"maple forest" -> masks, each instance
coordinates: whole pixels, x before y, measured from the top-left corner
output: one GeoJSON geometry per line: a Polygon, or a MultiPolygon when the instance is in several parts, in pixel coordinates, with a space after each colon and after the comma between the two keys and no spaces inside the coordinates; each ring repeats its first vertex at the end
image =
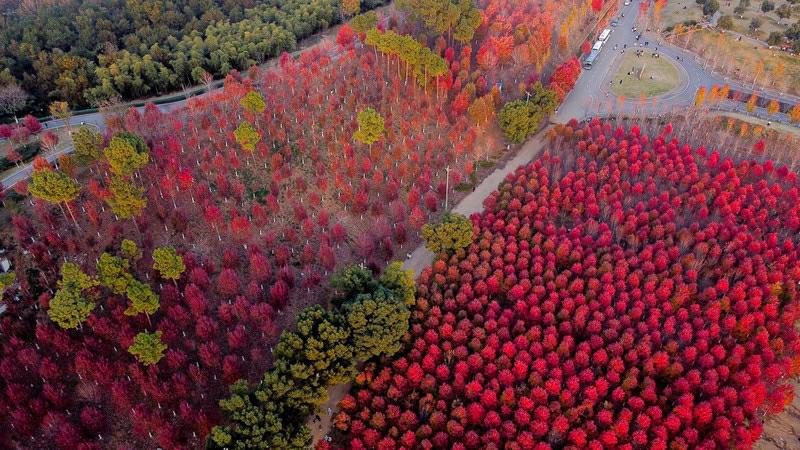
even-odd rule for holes
{"type": "Polygon", "coordinates": [[[462,2],[464,20],[454,32],[414,40],[430,29],[411,1],[402,14],[360,16],[340,29],[335,43],[322,43],[293,58],[285,54],[274,69],[229,74],[222,89],[189,101],[185,108],[166,114],[153,105],[109,115],[103,136],[84,129],[75,133],[75,154],[52,165],[36,159],[32,178],[13,187],[26,205],[11,216],[3,243],[11,256],[15,276],[0,279],[6,309],[0,318],[0,401],[0,446],[7,448],[196,448],[204,446],[212,428],[230,419],[218,406],[238,379],[255,384],[274,363],[272,351],[282,330],[292,328],[303,307],[328,303],[330,276],[350,263],[361,264],[378,274],[388,261],[420,243],[420,229],[441,215],[447,187],[477,182],[478,163],[501,156],[505,146],[494,119],[498,107],[535,86],[562,98],[580,74],[572,56],[577,45],[566,36],[590,23],[597,11],[584,3],[492,1],[462,2]],[[569,25],[557,39],[550,29],[563,17],[569,25]]]}

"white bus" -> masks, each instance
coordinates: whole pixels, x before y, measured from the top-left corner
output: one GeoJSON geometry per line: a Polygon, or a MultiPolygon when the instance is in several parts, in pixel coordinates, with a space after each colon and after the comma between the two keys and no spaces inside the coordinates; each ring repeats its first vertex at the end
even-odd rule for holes
{"type": "Polygon", "coordinates": [[[596,41],[592,48],[592,51],[600,51],[604,43],[604,42],[599,40],[597,41],[596,41]]]}
{"type": "Polygon", "coordinates": [[[593,64],[597,58],[599,54],[599,51],[592,51],[588,57],[584,60],[583,67],[584,69],[589,70],[591,69],[593,64]]]}
{"type": "Polygon", "coordinates": [[[598,39],[598,40],[603,42],[607,41],[609,36],[610,36],[611,31],[612,30],[607,28],[602,31],[598,39]]]}

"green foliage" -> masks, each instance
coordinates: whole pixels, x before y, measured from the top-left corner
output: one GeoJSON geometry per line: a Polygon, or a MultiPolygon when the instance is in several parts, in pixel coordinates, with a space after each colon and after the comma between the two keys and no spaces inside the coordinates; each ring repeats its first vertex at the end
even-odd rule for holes
{"type": "Polygon", "coordinates": [[[80,292],[84,290],[89,289],[98,285],[98,281],[83,272],[77,264],[66,262],[61,265],[61,278],[58,283],[58,287],[61,289],[71,289],[80,292]]]}
{"type": "Polygon", "coordinates": [[[175,281],[178,280],[186,269],[184,262],[183,257],[176,252],[175,248],[171,247],[161,247],[153,250],[153,268],[158,271],[162,278],[175,281]]]}
{"type": "Polygon", "coordinates": [[[439,34],[454,32],[453,37],[461,43],[466,43],[470,41],[481,22],[481,16],[474,0],[397,0],[397,8],[410,13],[429,29],[439,34]]]}
{"type": "Polygon", "coordinates": [[[159,297],[151,290],[149,286],[134,279],[132,279],[127,287],[126,294],[130,302],[129,306],[123,313],[127,315],[132,316],[143,313],[150,315],[156,312],[160,306],[159,297]]]}
{"type": "Polygon", "coordinates": [[[724,15],[719,19],[717,24],[719,28],[726,30],[730,30],[733,29],[734,25],[733,17],[729,15],[724,15]]]}
{"type": "Polygon", "coordinates": [[[113,213],[119,217],[125,219],[138,216],[147,205],[147,201],[144,197],[144,189],[134,185],[123,178],[113,176],[109,189],[111,196],[105,200],[111,208],[113,213]]]}
{"type": "MultiPolygon", "coordinates": [[[[761,4],[761,11],[766,13],[775,9],[775,4],[771,1],[767,0],[763,0],[761,4]]],[[[708,1],[712,1],[714,0],[710,0],[708,1]]]]}
{"type": "Polygon", "coordinates": [[[384,118],[376,111],[372,108],[367,108],[360,112],[358,116],[359,129],[352,135],[356,141],[370,146],[382,138],[385,130],[384,118]]]}
{"type": "Polygon", "coordinates": [[[381,280],[387,280],[387,285],[382,285],[375,281],[366,269],[350,266],[333,278],[339,289],[356,295],[340,309],[327,311],[318,306],[306,309],[297,316],[295,331],[284,331],[274,352],[273,368],[265,374],[260,384],[251,389],[241,380],[231,386],[231,396],[220,401],[220,406],[227,419],[227,424],[215,427],[210,433],[208,443],[209,448],[248,449],[254,448],[307,449],[312,441],[310,431],[304,424],[308,416],[327,400],[327,391],[330,386],[350,380],[355,375],[357,364],[376,356],[390,356],[400,349],[402,338],[408,330],[409,312],[398,291],[406,292],[407,274],[398,266],[393,266],[381,280]]]}
{"type": "Polygon", "coordinates": [[[553,112],[558,104],[557,95],[554,91],[543,87],[538,82],[532,90],[530,99],[513,101],[506,103],[500,112],[498,118],[499,124],[507,139],[514,143],[522,143],[532,134],[538,131],[540,124],[545,117],[553,112]]]}
{"type": "Polygon", "coordinates": [[[789,4],[784,4],[780,6],[775,11],[777,16],[782,19],[788,19],[791,17],[792,13],[792,8],[789,4]]]}
{"type": "Polygon", "coordinates": [[[119,295],[126,294],[130,285],[134,280],[131,274],[128,273],[129,261],[120,257],[114,256],[104,252],[99,258],[96,265],[99,282],[104,286],[108,288],[115,294],[119,295]]]}
{"type": "Polygon", "coordinates": [[[0,301],[2,301],[2,297],[6,289],[10,288],[14,283],[16,279],[16,274],[13,272],[8,272],[6,273],[0,274],[0,301]]]}
{"type": "Polygon", "coordinates": [[[369,270],[361,266],[355,265],[348,265],[332,276],[330,282],[331,287],[336,291],[333,299],[335,303],[339,303],[352,298],[360,294],[372,292],[376,289],[378,285],[369,270]]]}
{"type": "Polygon", "coordinates": [[[140,363],[150,366],[157,363],[164,356],[164,352],[168,346],[161,341],[162,331],[156,331],[155,333],[139,332],[134,338],[134,342],[128,349],[129,353],[137,357],[140,363]]]}
{"type": "Polygon", "coordinates": [[[354,353],[358,360],[365,361],[373,357],[384,356],[391,356],[400,350],[402,338],[408,329],[408,322],[410,315],[408,308],[403,302],[401,298],[396,299],[392,291],[382,289],[370,294],[361,294],[352,302],[346,304],[343,309],[352,332],[354,353]]]}
{"type": "Polygon", "coordinates": [[[785,37],[783,33],[781,32],[774,31],[769,34],[769,35],[766,42],[770,45],[775,45],[775,46],[783,44],[785,41],[785,37]]]}
{"type": "Polygon", "coordinates": [[[240,105],[248,111],[252,113],[263,113],[266,107],[266,104],[263,98],[258,92],[254,91],[250,91],[244,96],[240,100],[240,105]]]}
{"type": "Polygon", "coordinates": [[[234,132],[235,140],[241,145],[243,149],[249,152],[253,152],[256,146],[261,139],[261,135],[248,121],[243,121],[234,132]]]}
{"type": "Polygon", "coordinates": [[[422,85],[426,85],[430,79],[444,75],[448,68],[447,62],[427,47],[408,35],[400,35],[390,30],[383,32],[376,29],[367,30],[366,44],[375,47],[379,52],[398,57],[407,67],[411,69],[418,82],[422,85]]]}
{"type": "MultiPolygon", "coordinates": [[[[53,100],[64,100],[76,109],[111,98],[131,99],[163,94],[199,81],[199,74],[207,72],[220,79],[232,69],[243,70],[296,47],[298,41],[324,29],[338,21],[340,0],[262,0],[255,2],[176,0],[166,1],[149,1],[105,0],[101,2],[82,0],[67,0],[14,12],[20,2],[12,2],[0,9],[11,14],[0,29],[0,72],[9,74],[0,84],[18,83],[34,97],[34,104],[42,109],[53,100]]],[[[362,9],[374,8],[380,2],[362,1],[362,9]]]]}
{"type": "Polygon", "coordinates": [[[84,127],[73,133],[72,138],[74,146],[74,151],[72,156],[76,163],[80,165],[87,165],[97,160],[100,156],[100,149],[103,143],[103,138],[100,133],[96,133],[84,127]]]}
{"type": "Polygon", "coordinates": [[[706,0],[704,4],[703,5],[703,14],[709,16],[713,15],[715,13],[719,10],[719,5],[720,7],[718,0],[706,0]]]}
{"type": "Polygon", "coordinates": [[[115,174],[123,177],[127,177],[131,175],[136,171],[146,166],[149,160],[149,155],[147,147],[139,137],[128,133],[117,133],[111,140],[108,146],[104,149],[103,153],[107,160],[111,170],[115,174]]]}
{"type": "Polygon", "coordinates": [[[472,222],[467,218],[461,215],[450,213],[444,215],[441,225],[425,224],[422,229],[422,234],[426,247],[434,253],[450,252],[465,248],[472,242],[473,230],[472,222]]]}
{"type": "Polygon", "coordinates": [[[389,289],[393,290],[398,297],[402,299],[407,306],[413,306],[415,302],[416,286],[413,269],[404,270],[402,262],[396,261],[389,264],[383,273],[379,280],[380,284],[389,289]]]}
{"type": "Polygon", "coordinates": [[[55,203],[68,202],[74,200],[80,192],[80,185],[73,179],[62,172],[53,170],[49,168],[35,169],[31,175],[30,183],[28,187],[29,191],[34,197],[42,199],[51,203],[55,203]]]}
{"type": "Polygon", "coordinates": [[[134,241],[127,239],[123,239],[121,243],[121,251],[123,255],[127,259],[132,262],[137,260],[141,258],[142,254],[137,245],[134,241]]]}
{"type": "Polygon", "coordinates": [[[80,292],[73,289],[66,288],[64,289],[59,289],[49,303],[48,315],[50,319],[63,329],[67,329],[76,328],[86,320],[91,312],[95,308],[95,304],[83,298],[80,292]]]}
{"type": "Polygon", "coordinates": [[[63,329],[76,328],[86,320],[96,305],[82,296],[82,291],[97,286],[98,282],[87,275],[74,263],[64,262],[61,267],[61,278],[58,283],[59,289],[49,303],[48,315],[50,319],[63,329]]]}
{"type": "Polygon", "coordinates": [[[350,24],[353,30],[357,33],[365,33],[369,30],[374,29],[377,23],[378,19],[377,15],[374,11],[370,11],[356,16],[350,20],[350,24]]]}

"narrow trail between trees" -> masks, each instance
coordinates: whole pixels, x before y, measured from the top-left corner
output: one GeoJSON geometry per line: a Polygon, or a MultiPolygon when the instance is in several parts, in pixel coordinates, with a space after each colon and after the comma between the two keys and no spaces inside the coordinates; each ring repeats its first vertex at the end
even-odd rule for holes
{"type": "MultiPolygon", "coordinates": [[[[467,196],[450,211],[467,216],[484,210],[483,202],[491,193],[495,191],[508,174],[529,163],[545,148],[547,130],[548,132],[552,125],[541,130],[518,149],[516,155],[503,166],[498,168],[488,176],[467,196]]],[[[338,403],[349,391],[352,383],[333,385],[328,391],[328,401],[320,407],[319,422],[313,415],[308,422],[313,436],[314,445],[329,433],[338,403]]],[[[415,275],[419,275],[423,269],[431,264],[435,255],[422,244],[404,262],[404,268],[413,270],[415,275]]]]}

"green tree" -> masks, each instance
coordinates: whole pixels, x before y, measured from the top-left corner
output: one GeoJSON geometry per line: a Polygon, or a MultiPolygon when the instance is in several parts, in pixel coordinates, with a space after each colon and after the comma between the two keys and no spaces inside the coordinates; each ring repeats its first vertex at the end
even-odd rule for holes
{"type": "Polygon", "coordinates": [[[345,304],[343,308],[352,334],[354,354],[357,360],[365,361],[373,357],[386,356],[392,356],[402,348],[402,338],[408,330],[409,310],[402,300],[394,297],[393,292],[385,289],[380,289],[371,294],[361,294],[352,302],[345,304]]]}
{"type": "Polygon", "coordinates": [[[404,270],[402,262],[396,261],[389,264],[383,273],[379,280],[380,284],[389,289],[393,290],[403,301],[408,306],[412,306],[415,304],[416,284],[413,269],[404,270]]]}
{"type": "Polygon", "coordinates": [[[66,208],[73,222],[78,225],[69,203],[77,197],[80,192],[80,185],[73,179],[62,172],[53,170],[49,166],[46,166],[35,169],[32,174],[28,190],[35,197],[56,204],[63,204],[66,208]]]}
{"type": "Polygon", "coordinates": [[[134,280],[132,275],[128,273],[129,261],[120,257],[114,256],[104,252],[99,258],[97,262],[96,267],[98,274],[98,280],[104,286],[110,289],[115,294],[119,295],[126,294],[130,285],[134,280]]]}
{"type": "Polygon", "coordinates": [[[778,31],[774,31],[769,34],[769,35],[766,42],[770,45],[777,46],[783,44],[785,41],[785,37],[783,33],[778,31]]]}
{"type": "Polygon", "coordinates": [[[260,133],[247,121],[243,121],[234,132],[235,140],[241,145],[243,149],[249,152],[253,152],[256,146],[261,139],[260,133]]]}
{"type": "Polygon", "coordinates": [[[374,11],[370,11],[356,16],[350,20],[350,24],[353,30],[357,33],[365,33],[369,30],[374,29],[377,23],[378,19],[377,15],[374,11]]]}
{"type": "Polygon", "coordinates": [[[134,279],[132,279],[127,287],[126,294],[130,302],[129,306],[123,313],[130,316],[138,315],[144,313],[150,321],[150,315],[156,312],[160,306],[160,301],[158,296],[153,292],[149,286],[134,279]]]}
{"type": "Polygon", "coordinates": [[[465,248],[472,243],[473,229],[472,222],[467,218],[458,214],[448,213],[444,215],[441,224],[437,225],[427,224],[423,226],[422,233],[425,244],[428,249],[435,253],[450,252],[465,248]]]}
{"type": "Polygon", "coordinates": [[[453,38],[464,45],[471,41],[477,28],[479,27],[482,21],[480,12],[475,4],[474,0],[459,0],[458,7],[459,14],[453,26],[453,38]]]}
{"type": "Polygon", "coordinates": [[[131,175],[136,171],[147,165],[149,158],[149,154],[143,141],[139,137],[129,133],[117,133],[111,140],[108,146],[104,149],[103,153],[107,160],[111,170],[115,174],[123,177],[127,177],[131,175]]]}
{"type": "Polygon", "coordinates": [[[358,129],[353,135],[353,139],[366,145],[370,146],[379,140],[383,137],[385,124],[382,116],[372,108],[367,108],[360,112],[357,119],[359,125],[358,129]]]}
{"type": "Polygon", "coordinates": [[[761,28],[762,24],[762,20],[758,17],[754,17],[751,21],[749,27],[750,30],[754,32],[761,28]]]}
{"type": "Polygon", "coordinates": [[[254,114],[259,113],[263,113],[266,108],[266,104],[262,96],[258,92],[254,91],[251,91],[241,98],[239,103],[243,107],[248,111],[254,114]]]}
{"type": "Polygon", "coordinates": [[[780,19],[788,19],[791,17],[792,13],[792,8],[789,4],[784,4],[782,5],[776,9],[776,13],[780,19]]]}
{"type": "Polygon", "coordinates": [[[734,24],[733,17],[729,15],[723,15],[718,21],[718,27],[725,30],[732,30],[734,26],[734,24]]]}
{"type": "Polygon", "coordinates": [[[544,87],[539,82],[533,87],[530,99],[513,101],[505,104],[500,113],[498,118],[500,126],[508,140],[515,143],[522,143],[533,133],[537,132],[543,119],[554,111],[558,103],[557,94],[553,91],[544,87]]]}
{"type": "Polygon", "coordinates": [[[134,338],[134,342],[128,349],[129,353],[137,357],[138,361],[145,365],[152,365],[157,363],[164,356],[164,352],[168,346],[161,341],[162,331],[156,331],[155,333],[139,332],[134,338]]]}
{"type": "Polygon", "coordinates": [[[771,11],[775,9],[775,4],[772,2],[768,0],[763,0],[761,6],[761,11],[765,13],[771,11]]]}
{"type": "Polygon", "coordinates": [[[128,259],[131,262],[135,261],[141,258],[142,253],[135,242],[131,240],[127,239],[123,239],[121,243],[121,251],[124,257],[128,259]]]}
{"type": "Polygon", "coordinates": [[[371,273],[368,269],[358,265],[348,265],[332,276],[330,283],[331,287],[335,290],[334,298],[334,302],[339,303],[363,293],[373,292],[378,286],[371,273]]]}
{"type": "Polygon", "coordinates": [[[14,272],[7,272],[0,275],[0,301],[2,301],[2,297],[6,289],[10,288],[14,283],[16,279],[16,276],[14,272]]]}
{"type": "Polygon", "coordinates": [[[122,219],[133,218],[141,214],[142,210],[146,207],[147,201],[144,197],[144,189],[136,186],[122,177],[112,177],[111,183],[109,189],[111,196],[105,200],[111,208],[113,213],[122,219]]]}
{"type": "Polygon", "coordinates": [[[89,128],[83,127],[72,134],[72,138],[74,147],[73,159],[80,165],[87,165],[97,160],[100,156],[100,149],[103,143],[103,138],[101,134],[93,132],[89,128]]]}
{"type": "Polygon", "coordinates": [[[718,11],[720,6],[718,0],[706,0],[703,6],[703,14],[707,16],[710,16],[714,14],[718,11]]]}
{"type": "Polygon", "coordinates": [[[61,289],[72,289],[79,292],[97,286],[99,282],[82,271],[78,265],[68,262],[62,264],[60,272],[62,277],[59,281],[57,286],[61,289]]]}
{"type": "Polygon", "coordinates": [[[171,247],[161,247],[153,250],[153,268],[158,271],[162,278],[171,280],[177,285],[177,281],[186,269],[184,262],[183,257],[176,252],[175,248],[171,247]]]}
{"type": "Polygon", "coordinates": [[[58,283],[58,290],[53,298],[49,301],[48,317],[59,326],[64,329],[77,328],[84,322],[95,307],[95,303],[88,300],[82,296],[82,292],[97,285],[97,281],[85,273],[74,263],[66,262],[61,265],[61,278],[58,283]]]}
{"type": "Polygon", "coordinates": [[[77,328],[84,322],[95,307],[94,303],[87,300],[83,297],[79,291],[68,289],[59,289],[49,303],[48,315],[50,319],[63,329],[77,328]]]}

